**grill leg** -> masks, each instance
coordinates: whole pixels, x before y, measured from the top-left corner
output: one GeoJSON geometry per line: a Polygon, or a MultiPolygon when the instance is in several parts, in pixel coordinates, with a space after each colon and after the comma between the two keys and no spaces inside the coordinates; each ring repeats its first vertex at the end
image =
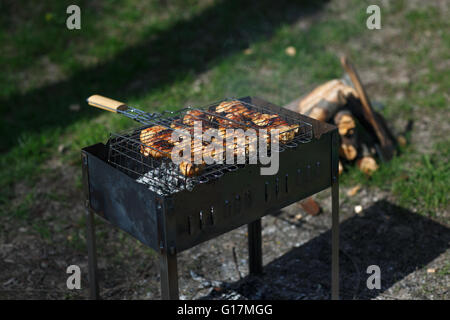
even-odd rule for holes
{"type": "Polygon", "coordinates": [[[161,287],[161,298],[164,300],[178,300],[179,298],[178,280],[177,263],[177,258],[176,253],[173,254],[166,252],[160,254],[160,265],[161,287]]]}
{"type": "Polygon", "coordinates": [[[331,294],[332,300],[339,300],[339,188],[338,179],[336,178],[332,185],[332,290],[331,294]]]}
{"type": "Polygon", "coordinates": [[[257,220],[248,224],[248,238],[249,260],[249,268],[250,274],[262,274],[262,248],[261,225],[261,219],[257,220]]]}
{"type": "Polygon", "coordinates": [[[86,208],[86,212],[87,238],[88,260],[89,283],[90,291],[90,298],[95,300],[100,299],[99,293],[99,289],[97,275],[97,256],[96,249],[95,236],[94,215],[89,208],[86,208]]]}

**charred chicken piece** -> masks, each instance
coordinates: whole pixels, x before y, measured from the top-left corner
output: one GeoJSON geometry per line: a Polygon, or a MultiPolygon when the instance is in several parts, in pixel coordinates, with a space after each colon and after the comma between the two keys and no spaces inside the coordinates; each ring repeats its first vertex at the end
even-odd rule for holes
{"type": "Polygon", "coordinates": [[[199,110],[190,110],[186,112],[185,116],[183,118],[183,123],[186,125],[190,126],[194,126],[195,121],[199,121],[201,122],[203,126],[208,126],[210,121],[212,117],[208,114],[199,110]]]}
{"type": "Polygon", "coordinates": [[[150,139],[156,134],[162,131],[168,129],[162,126],[156,125],[142,130],[140,133],[140,140],[143,144],[144,143],[150,139]]]}
{"type": "Polygon", "coordinates": [[[271,124],[271,119],[277,118],[279,116],[270,114],[263,114],[259,113],[257,114],[253,114],[249,116],[249,117],[254,124],[262,127],[271,124]]]}
{"type": "Polygon", "coordinates": [[[173,148],[173,144],[172,144],[166,140],[156,140],[152,142],[147,143],[149,144],[141,145],[141,153],[145,156],[151,156],[157,159],[164,157],[166,157],[170,158],[171,156],[171,152],[173,148]]]}
{"type": "Polygon", "coordinates": [[[200,164],[200,165],[187,162],[181,162],[179,165],[180,172],[185,176],[190,177],[199,175],[205,166],[205,164],[200,164]]]}
{"type": "Polygon", "coordinates": [[[170,157],[170,153],[174,145],[173,145],[171,137],[172,131],[171,129],[168,129],[162,126],[154,126],[145,129],[141,131],[140,136],[140,140],[142,144],[140,148],[141,153],[145,156],[151,156],[155,158],[160,158],[164,156],[170,157]]]}
{"type": "Polygon", "coordinates": [[[267,128],[273,135],[274,131],[274,130],[278,130],[279,137],[278,135],[278,137],[280,142],[286,143],[290,141],[294,138],[295,134],[295,132],[286,121],[279,117],[275,117],[277,118],[271,118],[268,125],[267,124],[267,128]]]}
{"type": "Polygon", "coordinates": [[[235,112],[239,110],[241,110],[248,109],[238,100],[234,100],[232,101],[225,101],[221,103],[216,107],[215,111],[218,113],[229,113],[234,111],[235,112]]]}
{"type": "Polygon", "coordinates": [[[221,126],[229,128],[235,128],[246,127],[241,124],[246,122],[244,118],[240,114],[234,113],[228,113],[221,116],[216,116],[215,119],[217,123],[221,126]]]}

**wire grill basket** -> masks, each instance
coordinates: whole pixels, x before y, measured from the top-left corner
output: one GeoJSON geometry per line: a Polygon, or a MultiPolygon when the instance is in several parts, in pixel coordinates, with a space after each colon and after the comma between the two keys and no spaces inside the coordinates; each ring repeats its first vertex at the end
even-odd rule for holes
{"type": "MultiPolygon", "coordinates": [[[[241,104],[252,112],[276,116],[292,126],[286,130],[280,130],[279,136],[288,135],[292,138],[285,141],[281,140],[275,152],[281,152],[290,148],[297,148],[299,144],[308,143],[312,138],[312,125],[308,123],[292,117],[282,111],[275,111],[266,106],[259,106],[237,99],[225,99],[201,108],[189,107],[176,111],[165,111],[160,114],[149,114],[136,109],[129,108],[125,111],[117,111],[135,120],[141,122],[144,126],[118,133],[111,133],[108,143],[109,147],[108,160],[110,164],[129,175],[141,183],[145,184],[153,191],[162,195],[166,195],[183,190],[192,190],[196,184],[203,183],[217,179],[228,172],[238,170],[239,168],[254,162],[251,153],[246,151],[243,163],[235,164],[225,163],[226,153],[228,147],[224,147],[222,161],[203,165],[200,173],[190,176],[186,175],[180,170],[180,166],[172,161],[170,154],[142,141],[141,132],[146,129],[155,126],[162,126],[170,135],[176,128],[185,130],[192,133],[193,129],[192,124],[182,120],[188,115],[192,121],[200,121],[204,128],[223,130],[229,129],[255,130],[259,128],[251,123],[228,118],[224,113],[218,113],[216,108],[223,102],[228,102],[230,106],[241,104]],[[143,154],[142,150],[148,150],[158,153],[158,158],[143,154]]],[[[237,150],[248,150],[249,140],[245,139],[237,142],[232,146],[237,150]]],[[[200,142],[192,148],[192,152],[196,152],[196,148],[203,148],[205,143],[200,142]]],[[[270,157],[270,146],[267,152],[270,157]]]]}

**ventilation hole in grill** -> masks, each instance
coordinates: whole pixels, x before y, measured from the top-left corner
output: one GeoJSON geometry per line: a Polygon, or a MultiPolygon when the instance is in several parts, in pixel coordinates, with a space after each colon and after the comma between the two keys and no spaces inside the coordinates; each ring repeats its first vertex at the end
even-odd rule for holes
{"type": "Polygon", "coordinates": [[[230,172],[235,171],[239,169],[238,166],[234,165],[231,166],[227,168],[230,172]]]}
{"type": "Polygon", "coordinates": [[[278,176],[276,179],[275,192],[277,198],[279,194],[279,179],[278,176]]]}
{"type": "Polygon", "coordinates": [[[211,225],[214,225],[215,221],[214,218],[215,220],[214,213],[214,208],[212,205],[210,208],[210,217],[211,225]]]}
{"type": "Polygon", "coordinates": [[[249,190],[248,189],[245,193],[245,200],[248,207],[252,206],[251,205],[251,194],[249,190]]]}
{"type": "Polygon", "coordinates": [[[229,215],[231,206],[229,205],[229,201],[227,200],[226,199],[224,203],[225,205],[225,214],[228,215],[229,215]]]}
{"type": "Polygon", "coordinates": [[[268,187],[269,183],[267,182],[265,182],[265,202],[267,203],[269,199],[268,191],[268,187]]]}
{"type": "Polygon", "coordinates": [[[285,177],[285,192],[288,193],[289,192],[288,187],[288,174],[286,174],[285,177]]]}
{"type": "Polygon", "coordinates": [[[240,203],[241,198],[240,195],[237,194],[235,197],[235,212],[239,213],[241,208],[241,201],[240,203]]]}

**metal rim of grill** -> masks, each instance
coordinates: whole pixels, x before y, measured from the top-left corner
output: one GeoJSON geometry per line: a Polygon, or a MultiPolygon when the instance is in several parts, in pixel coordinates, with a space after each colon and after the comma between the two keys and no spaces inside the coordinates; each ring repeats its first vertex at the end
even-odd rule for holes
{"type": "MultiPolygon", "coordinates": [[[[140,140],[140,131],[153,126],[161,126],[173,131],[176,130],[170,127],[175,121],[188,129],[194,128],[182,122],[184,117],[189,111],[198,111],[216,117],[222,118],[228,125],[220,124],[227,129],[258,129],[248,124],[230,119],[214,112],[215,108],[222,102],[235,102],[243,105],[250,110],[265,114],[276,115],[290,125],[298,125],[298,128],[280,131],[280,135],[287,133],[292,130],[298,130],[294,137],[286,143],[280,140],[280,146],[276,152],[282,152],[287,148],[296,148],[299,144],[308,143],[312,138],[312,125],[306,122],[288,115],[281,110],[276,112],[269,108],[252,104],[236,98],[228,98],[202,107],[194,107],[190,106],[176,111],[165,111],[159,114],[148,114],[136,109],[130,109],[126,111],[118,111],[144,124],[145,125],[138,128],[110,134],[109,145],[108,162],[115,167],[134,178],[138,182],[142,183],[148,186],[150,190],[162,195],[168,195],[183,190],[192,190],[196,184],[205,183],[219,178],[227,172],[234,171],[249,164],[251,159],[245,154],[245,164],[233,164],[221,163],[207,164],[199,175],[189,177],[182,174],[177,164],[173,162],[168,154],[164,154],[161,158],[156,158],[142,154],[141,148],[149,148],[159,153],[165,153],[160,150],[145,144],[140,140]]],[[[193,117],[213,128],[217,127],[217,123],[203,118],[193,117]]],[[[245,146],[234,144],[232,148],[240,148],[245,146]]],[[[270,156],[270,148],[267,148],[267,155],[270,156]]],[[[221,159],[225,160],[225,153],[221,159]]],[[[244,138],[245,144],[248,140],[244,138]]],[[[223,150],[224,154],[227,148],[223,150]]]]}

